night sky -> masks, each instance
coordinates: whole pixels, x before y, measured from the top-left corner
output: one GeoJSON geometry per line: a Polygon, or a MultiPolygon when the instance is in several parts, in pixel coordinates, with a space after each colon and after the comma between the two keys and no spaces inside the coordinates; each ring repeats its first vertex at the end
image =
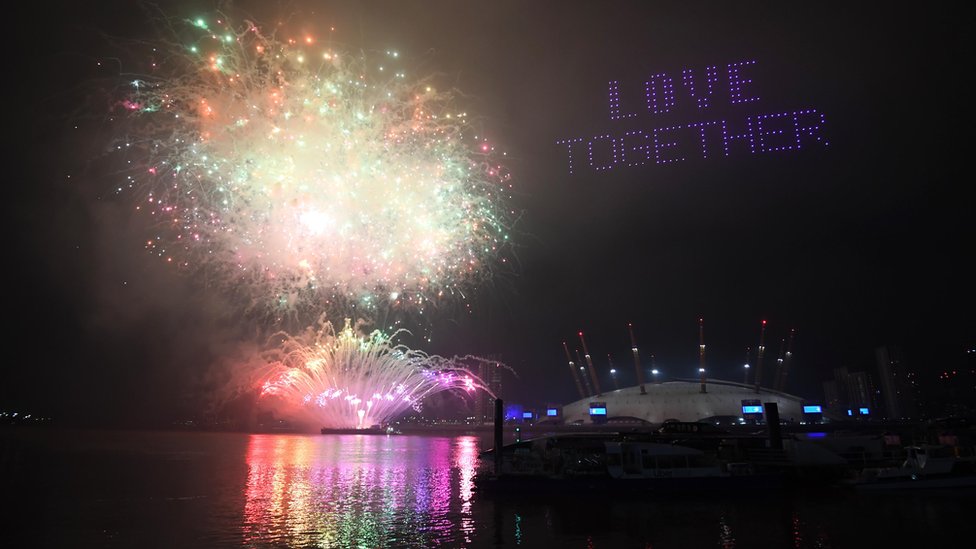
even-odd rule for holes
{"type": "MultiPolygon", "coordinates": [[[[548,2],[451,2],[289,3],[273,9],[253,1],[234,4],[260,22],[292,15],[320,27],[336,26],[335,38],[353,50],[396,48],[415,63],[415,72],[460,89],[463,106],[505,152],[515,183],[517,273],[498,276],[471,298],[472,313],[446,308],[429,314],[430,353],[495,355],[518,371],[518,379],[506,379],[505,397],[532,405],[576,399],[561,346],[581,329],[601,370],[611,352],[624,384],[634,383],[626,324],[633,323],[642,355],[671,377],[697,376],[698,317],[704,317],[709,376],[740,381],[746,346],[756,348],[761,319],[767,319],[766,372],[770,374],[783,337],[795,327],[794,364],[787,391],[820,399],[820,384],[838,366],[874,371],[874,347],[897,345],[926,380],[959,361],[974,343],[971,192],[972,105],[967,96],[973,9],[926,4],[901,12],[889,5],[718,3],[548,2]],[[734,142],[726,158],[715,140],[707,159],[684,141],[686,161],[594,170],[581,151],[570,175],[565,139],[612,135],[721,119],[740,129],[749,116],[810,110],[823,114],[825,124],[798,150],[750,153],[744,141],[734,142]],[[652,114],[644,104],[644,82],[661,72],[674,77],[675,104],[671,112],[652,114]],[[692,69],[699,79],[710,66],[718,67],[711,107],[700,111],[681,84],[682,69],[692,69]],[[728,64],[752,61],[741,68],[746,103],[730,103],[728,64]],[[637,116],[613,120],[608,99],[608,82],[619,81],[622,113],[637,116]]],[[[77,111],[92,83],[107,74],[95,65],[122,39],[139,39],[152,32],[144,8],[118,1],[96,9],[76,2],[57,9],[39,3],[30,24],[13,32],[6,86],[7,197],[8,348],[0,409],[29,409],[68,421],[114,424],[153,423],[194,415],[213,380],[212,365],[238,343],[254,335],[231,315],[233,299],[169,268],[143,250],[146,222],[133,213],[131,198],[108,194],[112,177],[97,173],[101,132],[71,132],[76,123],[90,129],[90,115],[77,111]]],[[[214,5],[173,3],[166,12],[185,18],[207,13],[214,5]]],[[[594,166],[608,164],[607,140],[596,141],[594,166]]]]}

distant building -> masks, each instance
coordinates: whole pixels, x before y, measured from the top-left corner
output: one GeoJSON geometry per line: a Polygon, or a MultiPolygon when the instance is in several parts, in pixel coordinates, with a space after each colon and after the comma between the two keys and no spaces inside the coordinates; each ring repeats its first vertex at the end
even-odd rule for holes
{"type": "Polygon", "coordinates": [[[870,374],[866,372],[849,372],[846,367],[834,368],[834,379],[824,383],[825,404],[831,413],[844,416],[847,409],[862,408],[868,408],[873,414],[877,403],[877,390],[870,374]]]}
{"type": "Polygon", "coordinates": [[[840,394],[838,390],[838,384],[836,380],[830,380],[823,383],[824,397],[824,405],[828,413],[838,416],[843,416],[845,406],[840,397],[840,394]]]}
{"type": "Polygon", "coordinates": [[[903,419],[919,417],[919,399],[918,376],[912,371],[908,369],[900,349],[896,347],[882,346],[875,349],[881,395],[883,399],[885,416],[889,419],[903,419]]]}
{"type": "Polygon", "coordinates": [[[928,412],[943,416],[972,417],[976,416],[976,348],[967,348],[962,355],[958,355],[941,369],[937,381],[932,388],[931,408],[928,412]]]}
{"type": "Polygon", "coordinates": [[[873,411],[876,407],[876,398],[877,391],[873,382],[872,376],[867,372],[852,372],[848,375],[846,387],[849,407],[856,408],[866,407],[873,411]]]}
{"type": "Polygon", "coordinates": [[[494,405],[495,399],[492,394],[500,398],[502,397],[502,371],[504,368],[503,364],[498,361],[498,356],[490,356],[485,360],[479,362],[474,372],[485,384],[491,394],[484,391],[479,391],[475,405],[475,421],[480,424],[493,423],[494,405]]]}

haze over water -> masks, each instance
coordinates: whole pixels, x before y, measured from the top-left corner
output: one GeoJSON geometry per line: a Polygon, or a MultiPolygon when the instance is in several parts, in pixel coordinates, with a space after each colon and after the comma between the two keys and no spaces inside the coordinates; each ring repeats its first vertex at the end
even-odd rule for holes
{"type": "Polygon", "coordinates": [[[473,483],[479,451],[492,445],[490,439],[471,436],[282,435],[187,432],[31,431],[0,431],[4,499],[16,509],[2,536],[5,547],[514,547],[585,547],[722,548],[775,547],[809,548],[946,546],[967,531],[976,506],[969,494],[859,495],[841,490],[802,492],[623,498],[594,494],[500,498],[477,494],[473,483]]]}

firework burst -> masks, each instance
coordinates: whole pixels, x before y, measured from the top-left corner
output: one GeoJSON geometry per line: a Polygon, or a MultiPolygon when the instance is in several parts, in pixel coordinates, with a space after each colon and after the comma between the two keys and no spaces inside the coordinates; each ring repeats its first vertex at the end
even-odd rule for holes
{"type": "Polygon", "coordinates": [[[202,269],[212,281],[249,294],[252,305],[288,311],[303,307],[335,313],[351,304],[367,310],[380,304],[419,312],[440,298],[454,298],[491,276],[494,266],[506,263],[513,213],[506,204],[511,189],[506,170],[494,161],[494,147],[483,138],[472,139],[467,113],[453,106],[451,94],[437,92],[427,81],[412,82],[396,67],[399,55],[391,50],[374,59],[350,55],[319,44],[315,37],[303,35],[279,40],[250,23],[237,27],[220,18],[184,22],[189,36],[170,48],[155,48],[154,76],[132,77],[118,106],[130,126],[121,149],[133,167],[123,187],[146,191],[138,207],[156,220],[157,234],[146,240],[146,249],[185,269],[202,269]]]}
{"type": "Polygon", "coordinates": [[[273,358],[262,375],[261,397],[284,406],[283,412],[315,421],[323,426],[333,428],[362,428],[377,424],[386,424],[410,408],[418,409],[421,402],[426,396],[446,390],[472,392],[478,389],[486,390],[481,380],[460,365],[459,360],[428,355],[395,343],[396,332],[391,337],[377,330],[366,336],[353,329],[347,318],[344,328],[336,334],[330,322],[323,320],[319,327],[295,336],[280,334],[281,343],[272,353],[273,358]]]}

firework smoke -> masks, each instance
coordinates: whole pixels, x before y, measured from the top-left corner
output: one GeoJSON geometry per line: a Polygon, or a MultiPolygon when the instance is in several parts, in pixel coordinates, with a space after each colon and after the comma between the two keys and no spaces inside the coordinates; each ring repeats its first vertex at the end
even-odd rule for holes
{"type": "Polygon", "coordinates": [[[116,190],[140,196],[137,208],[156,221],[146,249],[183,270],[204,275],[207,284],[225,289],[247,312],[270,310],[277,326],[282,317],[324,311],[318,325],[294,336],[280,331],[271,350],[257,351],[238,364],[228,389],[239,394],[259,386],[262,402],[290,416],[312,420],[328,427],[360,427],[386,423],[433,393],[448,390],[472,391],[484,388],[480,380],[459,365],[465,359],[444,359],[393,342],[402,331],[365,333],[348,322],[338,334],[326,319],[373,313],[390,310],[421,313],[431,304],[465,299],[465,291],[490,278],[498,265],[508,263],[509,231],[515,215],[506,204],[511,187],[506,170],[494,161],[494,147],[483,137],[471,136],[467,113],[453,105],[451,94],[439,92],[427,81],[411,81],[397,65],[399,53],[354,56],[327,46],[311,35],[275,36],[248,22],[236,27],[222,17],[178,22],[164,20],[174,39],[152,46],[149,75],[131,75],[115,107],[125,130],[113,149],[125,158],[125,181],[116,190]]]}
{"type": "Polygon", "coordinates": [[[192,35],[175,46],[154,48],[153,76],[132,77],[118,108],[126,113],[128,133],[116,146],[132,168],[120,190],[145,191],[139,207],[157,220],[157,235],[146,240],[146,249],[185,269],[201,268],[211,281],[249,294],[252,304],[285,311],[303,307],[334,312],[351,304],[363,311],[380,304],[419,312],[440,298],[454,299],[492,275],[493,264],[507,263],[512,213],[505,204],[510,188],[506,171],[492,161],[494,147],[484,139],[470,140],[467,113],[453,107],[450,94],[437,92],[427,82],[410,82],[396,66],[399,54],[388,50],[377,60],[338,52],[306,34],[277,40],[249,22],[238,28],[221,18],[183,22],[192,35]]]}

